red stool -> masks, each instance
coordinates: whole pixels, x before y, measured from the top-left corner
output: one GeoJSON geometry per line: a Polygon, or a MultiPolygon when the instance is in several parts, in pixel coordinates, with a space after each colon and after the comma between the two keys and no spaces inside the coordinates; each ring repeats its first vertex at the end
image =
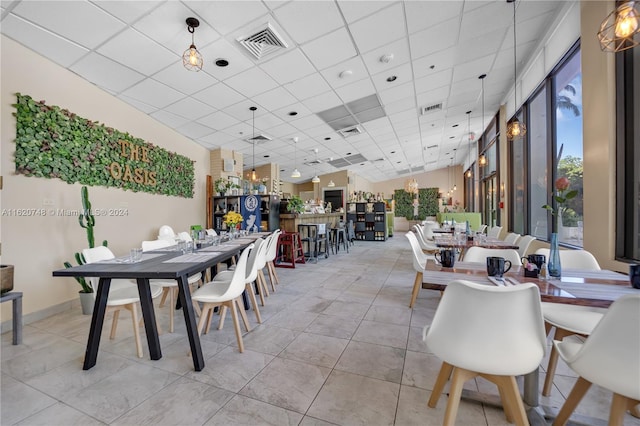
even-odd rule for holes
{"type": "Polygon", "coordinates": [[[306,263],[305,260],[303,251],[300,240],[300,236],[298,232],[288,232],[284,231],[279,235],[277,250],[278,255],[277,256],[275,265],[276,267],[295,268],[295,263],[306,263]]]}

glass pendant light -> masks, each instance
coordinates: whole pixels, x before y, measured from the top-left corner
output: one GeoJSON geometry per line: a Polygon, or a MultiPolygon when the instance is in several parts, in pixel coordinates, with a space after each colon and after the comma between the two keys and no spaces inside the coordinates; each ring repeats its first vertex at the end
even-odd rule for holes
{"type": "Polygon", "coordinates": [[[600,44],[602,50],[610,52],[620,52],[634,47],[640,44],[640,40],[633,40],[640,32],[640,15],[639,2],[634,0],[625,2],[618,6],[615,10],[610,13],[602,23],[597,34],[600,44]]]}
{"type": "Polygon", "coordinates": [[[183,65],[187,70],[197,72],[202,70],[203,64],[203,57],[197,49],[194,43],[194,31],[200,24],[198,19],[191,17],[186,19],[187,28],[189,32],[192,36],[192,42],[189,48],[182,54],[183,65]]]}
{"type": "Polygon", "coordinates": [[[517,100],[517,61],[516,38],[516,7],[515,0],[507,0],[507,3],[513,3],[513,20],[514,62],[514,117],[512,121],[507,124],[507,140],[515,140],[523,137],[526,133],[526,126],[517,119],[517,111],[518,107],[517,100]]]}
{"type": "MultiPolygon", "coordinates": [[[[471,149],[471,143],[472,139],[470,125],[470,115],[472,111],[467,111],[466,113],[468,117],[468,132],[469,152],[469,157],[470,159],[471,149]]],[[[466,176],[467,178],[471,178],[472,174],[471,170],[471,166],[470,164],[468,171],[467,169],[466,176]]]]}
{"type": "MultiPolygon", "coordinates": [[[[484,107],[484,79],[486,78],[486,74],[482,74],[477,78],[481,79],[482,87],[482,129],[481,134],[485,135],[484,134],[485,130],[484,125],[484,116],[485,112],[484,107]]],[[[487,163],[487,159],[483,152],[479,157],[478,162],[479,166],[484,167],[487,163]]]]}

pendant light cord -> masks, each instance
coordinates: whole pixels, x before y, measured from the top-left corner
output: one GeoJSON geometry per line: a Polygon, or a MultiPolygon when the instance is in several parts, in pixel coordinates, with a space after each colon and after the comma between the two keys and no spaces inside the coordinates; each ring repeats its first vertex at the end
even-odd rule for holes
{"type": "Polygon", "coordinates": [[[513,54],[514,58],[514,102],[515,100],[514,109],[514,114],[517,120],[517,112],[518,108],[517,103],[517,68],[516,37],[516,2],[517,1],[513,0],[513,36],[514,44],[513,48],[514,52],[513,54]]]}

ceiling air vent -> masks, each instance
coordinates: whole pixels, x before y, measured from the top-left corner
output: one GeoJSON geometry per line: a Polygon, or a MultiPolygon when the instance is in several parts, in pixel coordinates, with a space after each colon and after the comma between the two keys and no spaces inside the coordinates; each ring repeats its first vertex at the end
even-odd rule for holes
{"type": "Polygon", "coordinates": [[[238,38],[237,41],[246,48],[249,53],[255,58],[259,60],[266,56],[283,49],[287,48],[288,46],[284,39],[278,34],[271,24],[267,24],[267,27],[260,30],[252,35],[238,38]]]}
{"type": "Polygon", "coordinates": [[[245,139],[245,141],[251,144],[255,144],[257,145],[265,143],[272,140],[272,138],[263,134],[259,134],[252,137],[245,139]]]}
{"type": "Polygon", "coordinates": [[[362,130],[357,126],[352,126],[337,131],[345,138],[352,136],[357,135],[362,133],[362,130]]]}
{"type": "Polygon", "coordinates": [[[442,110],[443,104],[441,103],[437,103],[439,104],[435,104],[421,107],[421,114],[423,115],[431,113],[442,110]]]}

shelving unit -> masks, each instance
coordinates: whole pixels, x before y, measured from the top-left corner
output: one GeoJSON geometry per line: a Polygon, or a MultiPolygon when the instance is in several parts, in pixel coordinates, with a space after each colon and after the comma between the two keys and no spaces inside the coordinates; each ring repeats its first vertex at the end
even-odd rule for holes
{"type": "Polygon", "coordinates": [[[348,203],[348,207],[347,220],[353,220],[354,226],[355,236],[357,240],[368,241],[386,241],[388,237],[386,223],[386,210],[384,202],[366,203],[368,202],[360,202],[356,203],[348,203]]]}
{"type": "MultiPolygon", "coordinates": [[[[241,202],[243,196],[237,195],[230,195],[228,196],[216,196],[212,198],[213,206],[212,205],[213,217],[213,228],[216,232],[227,231],[226,227],[223,222],[223,216],[229,211],[234,211],[243,214],[241,202]]],[[[280,197],[273,195],[256,195],[260,201],[261,222],[260,227],[260,231],[273,231],[280,227],[279,215],[280,205],[280,197]]]]}

